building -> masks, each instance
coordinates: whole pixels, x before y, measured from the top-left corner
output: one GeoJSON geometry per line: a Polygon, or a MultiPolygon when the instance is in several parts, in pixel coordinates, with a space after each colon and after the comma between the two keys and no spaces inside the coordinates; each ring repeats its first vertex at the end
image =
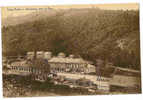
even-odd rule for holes
{"type": "Polygon", "coordinates": [[[42,74],[42,67],[41,70],[39,66],[43,64],[41,63],[46,63],[48,68],[48,61],[45,60],[47,58],[51,57],[51,53],[48,52],[38,51],[37,50],[36,54],[35,56],[35,53],[33,52],[27,52],[26,58],[28,59],[24,60],[17,60],[13,61],[10,65],[12,67],[10,67],[12,71],[14,71],[15,73],[19,73],[32,74],[30,73],[38,74],[42,74]],[[36,58],[36,59],[33,58],[36,56],[36,58]],[[50,53],[50,57],[49,55],[50,53]],[[45,59],[44,58],[45,56],[45,59]]]}
{"type": "Polygon", "coordinates": [[[27,56],[26,54],[28,60],[30,60],[34,59],[35,54],[33,53],[35,52],[27,52],[27,56]]]}
{"type": "Polygon", "coordinates": [[[115,70],[114,74],[113,75],[113,76],[110,81],[110,85],[111,91],[118,91],[116,90],[123,91],[140,91],[141,85],[141,75],[140,71],[130,69],[117,67],[115,70]]]}
{"type": "Polygon", "coordinates": [[[40,51],[39,51],[37,52],[36,53],[36,59],[34,59],[35,53],[33,52],[28,52],[27,55],[27,59],[25,60],[17,60],[13,61],[10,65],[11,72],[14,74],[27,75],[34,75],[34,78],[36,78],[40,77],[41,79],[45,78],[46,79],[49,73],[50,67],[47,60],[44,59],[44,52],[40,51]]]}
{"type": "Polygon", "coordinates": [[[108,92],[116,90],[120,90],[122,91],[127,90],[131,90],[133,91],[141,89],[141,75],[140,71],[133,70],[125,68],[116,67],[111,64],[108,64],[108,66],[103,66],[103,62],[99,59],[97,62],[98,67],[95,67],[92,63],[81,58],[75,58],[73,54],[72,54],[67,57],[63,52],[59,53],[56,57],[52,56],[52,52],[48,52],[38,51],[36,54],[36,59],[33,59],[35,55],[34,54],[36,53],[32,52],[28,52],[27,54],[27,58],[25,61],[24,59],[18,60],[15,61],[10,64],[11,71],[21,75],[23,74],[26,75],[30,75],[30,74],[34,75],[34,79],[41,79],[46,80],[46,79],[50,74],[54,82],[72,86],[82,86],[87,88],[91,88],[99,90],[103,92],[108,92]]]}
{"type": "Polygon", "coordinates": [[[70,55],[69,57],[65,57],[65,54],[61,53],[59,53],[57,57],[54,57],[52,58],[48,61],[51,67],[50,67],[52,72],[67,72],[76,73],[76,72],[80,73],[78,72],[82,73],[86,73],[95,72],[95,66],[91,65],[89,65],[89,63],[81,58],[74,58],[74,55],[70,55]]]}
{"type": "Polygon", "coordinates": [[[11,70],[18,74],[19,72],[19,74],[22,73],[28,74],[32,73],[32,68],[28,66],[30,65],[25,61],[14,61],[16,62],[12,62],[10,66],[11,66],[11,70]]]}
{"type": "Polygon", "coordinates": [[[42,51],[37,51],[36,54],[36,59],[43,59],[44,57],[44,52],[42,51]]]}
{"type": "Polygon", "coordinates": [[[52,52],[44,52],[44,59],[50,60],[52,57],[52,52]]]}
{"type": "Polygon", "coordinates": [[[58,55],[59,58],[65,58],[66,55],[62,52],[61,51],[58,55]]]}

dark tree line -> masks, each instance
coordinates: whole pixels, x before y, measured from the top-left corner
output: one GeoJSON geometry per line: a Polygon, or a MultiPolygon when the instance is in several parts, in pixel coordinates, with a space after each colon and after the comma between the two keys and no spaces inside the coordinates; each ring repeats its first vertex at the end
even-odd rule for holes
{"type": "Polygon", "coordinates": [[[102,10],[93,8],[91,9],[73,9],[63,12],[57,12],[57,14],[41,19],[34,21],[12,26],[3,27],[2,30],[3,55],[7,56],[18,55],[24,55],[28,51],[36,51],[40,50],[45,51],[52,51],[55,56],[60,52],[64,52],[68,55],[69,54],[74,54],[79,57],[79,55],[85,59],[90,60],[96,63],[96,59],[101,59],[105,61],[111,62],[117,66],[126,67],[136,69],[140,69],[140,51],[139,28],[139,11],[126,11],[120,10],[116,11],[112,10],[102,10]]]}

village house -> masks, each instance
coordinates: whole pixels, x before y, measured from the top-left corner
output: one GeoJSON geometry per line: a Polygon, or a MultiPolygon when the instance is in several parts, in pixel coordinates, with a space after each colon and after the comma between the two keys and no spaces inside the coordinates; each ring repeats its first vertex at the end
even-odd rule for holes
{"type": "Polygon", "coordinates": [[[121,91],[140,91],[141,85],[141,75],[140,71],[130,69],[126,68],[123,68],[117,67],[114,72],[113,75],[113,76],[110,81],[110,90],[113,91],[118,91],[116,90],[121,91]]]}

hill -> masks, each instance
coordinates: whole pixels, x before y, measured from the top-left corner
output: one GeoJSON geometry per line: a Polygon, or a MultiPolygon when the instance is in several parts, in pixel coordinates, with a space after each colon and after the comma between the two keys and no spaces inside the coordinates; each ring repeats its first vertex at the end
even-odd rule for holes
{"type": "MultiPolygon", "coordinates": [[[[36,13],[40,17],[33,18],[35,17],[30,17],[24,18],[27,17],[16,18],[19,23],[15,24],[11,24],[3,26],[2,31],[3,55],[7,56],[16,55],[24,55],[27,51],[48,50],[52,51],[54,55],[60,52],[64,52],[67,54],[71,54],[79,55],[85,59],[90,60],[96,63],[96,59],[101,59],[105,61],[112,62],[114,65],[136,69],[140,69],[140,55],[139,22],[139,11],[129,10],[124,11],[122,10],[103,10],[92,8],[87,8],[85,9],[75,9],[63,10],[56,12],[55,10],[54,14],[46,13],[36,13]],[[25,18],[25,20],[22,19],[25,18]]],[[[29,16],[34,16],[35,14],[27,15],[29,16]]]]}

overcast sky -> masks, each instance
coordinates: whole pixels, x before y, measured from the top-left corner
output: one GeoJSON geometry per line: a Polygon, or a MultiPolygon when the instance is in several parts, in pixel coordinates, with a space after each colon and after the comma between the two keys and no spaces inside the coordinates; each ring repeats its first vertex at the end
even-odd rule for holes
{"type": "Polygon", "coordinates": [[[32,13],[33,12],[38,11],[33,9],[40,8],[46,8],[51,7],[49,8],[60,9],[58,8],[63,9],[78,8],[89,8],[93,7],[97,8],[96,7],[101,9],[116,10],[122,10],[120,9],[124,10],[128,10],[126,9],[131,10],[135,10],[139,9],[139,4],[135,3],[130,3],[128,4],[94,4],[94,5],[92,4],[88,5],[90,4],[86,5],[66,5],[50,6],[24,6],[18,7],[20,6],[12,7],[3,7],[2,10],[2,19],[5,18],[9,17],[8,16],[12,17],[19,16],[32,13]],[[26,10],[24,9],[29,8],[28,10],[26,10]],[[32,10],[29,10],[30,8],[32,10]],[[15,9],[16,7],[16,11],[15,9]]]}

